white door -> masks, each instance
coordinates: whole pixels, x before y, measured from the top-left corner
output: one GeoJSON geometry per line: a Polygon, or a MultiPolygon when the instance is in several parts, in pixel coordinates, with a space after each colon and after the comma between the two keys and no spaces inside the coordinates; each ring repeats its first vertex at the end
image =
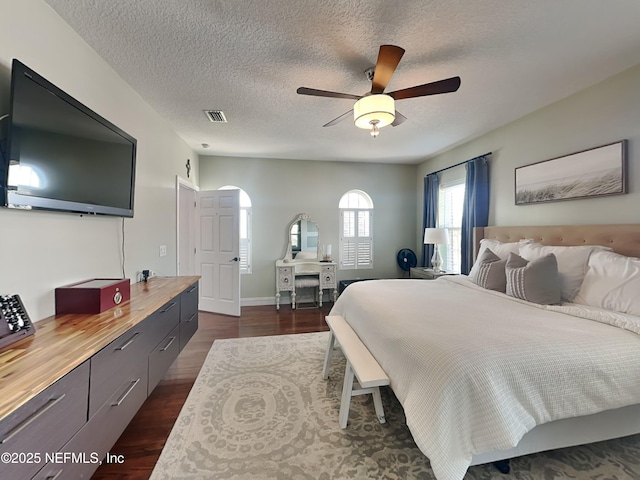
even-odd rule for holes
{"type": "Polygon", "coordinates": [[[200,310],[236,316],[240,316],[240,272],[239,251],[240,247],[239,234],[239,190],[218,190],[216,191],[202,191],[198,193],[199,244],[197,248],[197,259],[199,274],[201,274],[199,308],[200,310]]]}
{"type": "Polygon", "coordinates": [[[196,212],[197,188],[178,177],[177,186],[177,210],[178,216],[177,223],[178,227],[177,236],[177,275],[186,276],[196,275],[197,270],[196,257],[196,212]]]}

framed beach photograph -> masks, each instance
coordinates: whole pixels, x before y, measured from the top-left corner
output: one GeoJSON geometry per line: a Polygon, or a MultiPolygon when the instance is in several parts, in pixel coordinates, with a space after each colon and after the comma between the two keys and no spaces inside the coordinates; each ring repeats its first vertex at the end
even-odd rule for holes
{"type": "Polygon", "coordinates": [[[515,204],[519,205],[620,194],[626,193],[626,139],[621,141],[520,167],[515,169],[515,204]]]}

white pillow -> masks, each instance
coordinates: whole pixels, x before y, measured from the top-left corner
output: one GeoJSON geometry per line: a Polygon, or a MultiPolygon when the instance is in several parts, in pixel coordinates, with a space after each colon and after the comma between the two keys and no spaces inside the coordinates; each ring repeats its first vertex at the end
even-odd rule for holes
{"type": "Polygon", "coordinates": [[[567,301],[573,301],[579,291],[588,268],[588,264],[590,256],[593,252],[600,251],[611,251],[608,247],[593,245],[569,246],[546,246],[536,243],[529,243],[521,246],[520,251],[520,256],[530,261],[543,257],[549,254],[555,254],[557,261],[562,300],[567,301]]]}
{"type": "Polygon", "coordinates": [[[628,314],[640,316],[640,259],[621,255],[608,251],[599,251],[592,254],[588,263],[589,267],[579,292],[574,301],[576,303],[593,306],[628,314]]]}
{"type": "Polygon", "coordinates": [[[295,255],[295,259],[316,259],[318,253],[314,252],[300,251],[295,255]]]}
{"type": "Polygon", "coordinates": [[[517,242],[509,242],[505,243],[494,239],[481,239],[480,244],[479,251],[473,266],[469,273],[469,277],[474,277],[478,275],[481,262],[480,261],[486,249],[489,249],[502,260],[508,259],[510,253],[514,253],[519,254],[519,250],[520,246],[527,243],[534,242],[534,239],[523,239],[517,242]]]}

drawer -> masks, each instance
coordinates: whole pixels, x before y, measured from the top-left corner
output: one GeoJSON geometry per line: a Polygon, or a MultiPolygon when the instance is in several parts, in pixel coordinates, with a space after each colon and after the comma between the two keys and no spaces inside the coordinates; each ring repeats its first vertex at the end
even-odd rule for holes
{"type": "Polygon", "coordinates": [[[147,365],[137,366],[133,372],[134,381],[127,381],[118,386],[115,392],[81,430],[62,448],[60,452],[67,452],[78,455],[84,454],[87,463],[65,463],[44,467],[55,475],[62,470],[57,480],[72,480],[89,479],[98,467],[99,463],[91,463],[96,457],[102,460],[115,443],[147,398],[147,365]]]}
{"type": "Polygon", "coordinates": [[[149,357],[148,380],[148,394],[150,395],[153,390],[166,373],[169,368],[180,352],[180,326],[176,326],[172,332],[153,350],[149,357]]]}
{"type": "Polygon", "coordinates": [[[141,323],[146,336],[144,340],[145,355],[147,355],[158,346],[169,333],[179,324],[181,312],[181,297],[177,296],[163,306],[141,323]]]}
{"type": "Polygon", "coordinates": [[[147,367],[149,349],[147,349],[148,339],[143,338],[150,333],[143,328],[143,322],[116,339],[91,358],[91,386],[89,394],[89,419],[94,415],[122,384],[136,379],[135,367],[141,365],[147,367]]]}
{"type": "Polygon", "coordinates": [[[87,407],[89,383],[89,362],[87,361],[70,372],[26,404],[18,409],[0,422],[0,452],[5,455],[10,454],[16,456],[16,463],[0,463],[0,478],[29,478],[39,471],[47,461],[46,455],[59,450],[87,421],[87,407]]]}
{"type": "Polygon", "coordinates": [[[180,322],[180,352],[185,347],[188,342],[198,329],[198,312],[196,312],[188,319],[180,322]]]}
{"type": "Polygon", "coordinates": [[[320,288],[336,288],[336,283],[335,266],[322,266],[320,277],[320,288]]]}
{"type": "Polygon", "coordinates": [[[278,267],[277,272],[277,289],[280,291],[293,290],[294,286],[294,278],[293,267],[278,267]]]}
{"type": "Polygon", "coordinates": [[[198,305],[199,293],[198,283],[195,284],[186,289],[180,296],[180,320],[183,321],[187,320],[197,313],[198,309],[198,305]]]}
{"type": "Polygon", "coordinates": [[[97,469],[100,464],[100,460],[97,455],[87,454],[80,458],[78,457],[71,459],[68,458],[65,460],[64,456],[70,454],[62,452],[57,452],[55,462],[46,464],[31,480],[71,480],[90,479],[97,469]]]}

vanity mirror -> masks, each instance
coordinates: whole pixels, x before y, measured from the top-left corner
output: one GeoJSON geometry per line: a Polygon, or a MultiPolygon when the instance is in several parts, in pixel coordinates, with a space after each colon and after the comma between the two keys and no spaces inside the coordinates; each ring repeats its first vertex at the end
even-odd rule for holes
{"type": "Polygon", "coordinates": [[[287,261],[304,259],[307,260],[320,260],[319,226],[306,214],[301,213],[290,223],[287,232],[287,247],[283,261],[287,261]]]}

